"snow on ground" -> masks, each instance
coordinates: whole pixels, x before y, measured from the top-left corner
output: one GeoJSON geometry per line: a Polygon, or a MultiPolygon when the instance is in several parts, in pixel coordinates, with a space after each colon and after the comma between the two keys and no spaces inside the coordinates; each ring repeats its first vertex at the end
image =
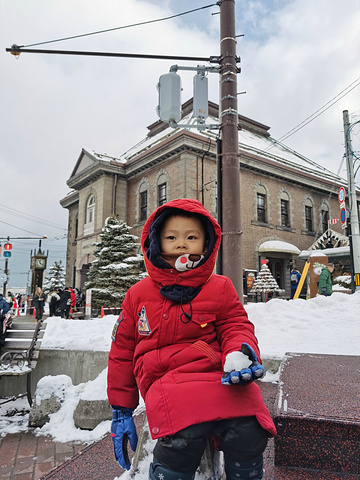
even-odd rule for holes
{"type": "MultiPolygon", "coordinates": [[[[319,296],[313,299],[306,300],[300,299],[287,301],[280,299],[273,299],[266,303],[253,303],[245,306],[250,319],[254,323],[263,359],[282,359],[289,352],[347,355],[360,355],[360,324],[359,320],[360,302],[360,291],[352,295],[341,293],[335,293],[330,297],[319,296]]],[[[90,443],[103,437],[110,429],[110,421],[102,422],[92,431],[80,430],[74,426],[73,413],[79,399],[106,399],[106,369],[95,380],[74,386],[69,376],[64,375],[43,377],[38,385],[37,395],[42,398],[47,398],[53,393],[64,397],[61,409],[56,413],[52,414],[49,422],[41,428],[36,429],[36,435],[48,435],[58,442],[76,441],[90,443]]],[[[90,320],[67,320],[54,317],[46,320],[47,325],[41,348],[101,351],[109,351],[112,328],[117,318],[114,314],[90,320]]],[[[28,414],[28,404],[26,399],[20,399],[0,406],[0,428],[1,436],[27,430],[28,414]]],[[[265,381],[278,381],[278,376],[270,373],[265,376],[265,381]]],[[[139,480],[147,479],[147,472],[144,468],[143,477],[138,476],[139,480]]],[[[143,410],[144,406],[142,401],[138,410],[143,410]]],[[[127,472],[121,478],[127,480],[127,472]]]]}

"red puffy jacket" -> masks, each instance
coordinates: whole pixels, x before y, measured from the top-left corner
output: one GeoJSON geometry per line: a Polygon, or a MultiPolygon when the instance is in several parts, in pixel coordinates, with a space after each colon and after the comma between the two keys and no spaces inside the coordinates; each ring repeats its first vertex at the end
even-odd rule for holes
{"type": "MultiPolygon", "coordinates": [[[[146,265],[149,276],[130,288],[123,303],[123,310],[114,328],[108,366],[108,398],[111,405],[135,408],[139,402],[138,389],[145,402],[147,416],[152,437],[157,438],[170,435],[192,424],[242,416],[256,416],[260,424],[272,435],[276,434],[275,426],[263,401],[260,389],[256,384],[224,386],[220,383],[226,354],[239,350],[243,342],[248,343],[255,351],[260,362],[259,350],[253,324],[249,321],[232,282],[226,277],[213,273],[221,237],[220,227],[200,203],[192,199],[179,199],[159,207],[149,218],[144,227],[141,241],[146,265]],[[149,229],[154,219],[165,209],[171,207],[191,211],[204,215],[210,220],[215,232],[215,244],[210,256],[205,263],[192,270],[180,273],[173,269],[156,268],[146,257],[149,229]],[[174,284],[195,287],[201,285],[201,291],[191,302],[192,314],[189,323],[183,323],[180,319],[182,311],[179,303],[172,301],[160,294],[159,287],[174,284]]],[[[184,310],[189,311],[190,305],[185,303],[184,310]]]]}

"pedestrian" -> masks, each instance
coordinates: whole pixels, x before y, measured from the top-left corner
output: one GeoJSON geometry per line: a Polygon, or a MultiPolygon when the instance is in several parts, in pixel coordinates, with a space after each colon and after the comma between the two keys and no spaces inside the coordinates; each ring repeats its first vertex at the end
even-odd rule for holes
{"type": "Polygon", "coordinates": [[[10,306],[10,310],[13,306],[13,296],[11,292],[10,291],[7,293],[7,297],[6,300],[9,304],[10,306]]]}
{"type": "Polygon", "coordinates": [[[294,296],[298,286],[301,276],[300,272],[295,268],[291,271],[290,275],[291,291],[291,298],[292,300],[294,296]]]}
{"type": "Polygon", "coordinates": [[[79,309],[84,306],[84,295],[79,287],[76,287],[76,308],[79,309]]]}
{"type": "Polygon", "coordinates": [[[319,294],[326,296],[330,296],[332,293],[332,279],[331,274],[333,273],[334,269],[334,264],[332,263],[328,263],[327,266],[324,266],[321,271],[318,283],[318,288],[319,294]]]}
{"type": "Polygon", "coordinates": [[[8,301],[4,299],[3,295],[1,293],[0,295],[0,348],[5,344],[5,340],[8,327],[9,329],[12,325],[12,318],[10,312],[10,305],[8,301]]]}
{"type": "Polygon", "coordinates": [[[47,297],[47,301],[49,306],[49,316],[51,317],[55,316],[55,313],[58,307],[59,301],[60,301],[60,297],[56,290],[54,290],[50,292],[47,297]]]}
{"type": "Polygon", "coordinates": [[[111,427],[115,456],[121,467],[130,468],[126,447],[128,437],[132,450],[136,449],[137,437],[132,412],[137,407],[140,393],[145,402],[147,417],[152,438],[157,439],[149,472],[150,480],[164,478],[193,480],[208,439],[215,438],[215,446],[224,452],[226,479],[250,478],[257,480],[263,477],[263,455],[268,439],[277,433],[268,410],[263,401],[260,388],[253,382],[264,375],[253,324],[249,320],[232,283],[227,277],[213,274],[221,237],[220,227],[199,201],[191,199],[179,199],[164,204],[151,214],[144,227],[141,240],[148,276],[131,287],[125,297],[122,310],[113,330],[108,369],[108,400],[113,409],[113,419],[111,427]]]}
{"type": "Polygon", "coordinates": [[[61,313],[61,318],[69,318],[71,303],[71,296],[69,287],[66,287],[62,292],[60,296],[59,306],[58,307],[61,313]]]}
{"type": "Polygon", "coordinates": [[[35,313],[35,321],[37,322],[42,319],[44,306],[45,300],[45,296],[43,292],[41,287],[37,287],[36,290],[33,301],[34,301],[35,313]]]}
{"type": "Polygon", "coordinates": [[[71,308],[74,310],[76,306],[76,295],[73,290],[72,288],[69,288],[71,300],[71,308]]]}

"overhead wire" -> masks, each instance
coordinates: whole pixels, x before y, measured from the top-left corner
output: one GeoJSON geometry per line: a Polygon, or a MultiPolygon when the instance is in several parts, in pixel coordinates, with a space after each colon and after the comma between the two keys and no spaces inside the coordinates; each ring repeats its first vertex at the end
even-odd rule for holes
{"type": "Polygon", "coordinates": [[[7,207],[6,205],[0,204],[0,211],[2,211],[7,214],[21,218],[25,219],[36,220],[37,223],[41,223],[48,226],[62,230],[66,230],[66,227],[62,227],[47,220],[22,212],[11,207],[7,207]]]}
{"type": "Polygon", "coordinates": [[[113,31],[145,25],[159,22],[172,19],[198,11],[212,7],[217,5],[217,2],[209,5],[204,6],[177,14],[157,19],[126,25],[98,31],[61,38],[48,41],[41,42],[25,45],[23,45],[19,48],[25,48],[47,44],[63,41],[79,38],[105,33],[113,31]]]}
{"type": "Polygon", "coordinates": [[[278,139],[275,139],[274,145],[272,145],[265,150],[268,151],[273,148],[277,144],[281,144],[285,140],[296,133],[314,120],[335,104],[341,99],[348,94],[354,89],[360,85],[360,77],[353,82],[349,85],[320,108],[315,112],[286,133],[278,139]]]}

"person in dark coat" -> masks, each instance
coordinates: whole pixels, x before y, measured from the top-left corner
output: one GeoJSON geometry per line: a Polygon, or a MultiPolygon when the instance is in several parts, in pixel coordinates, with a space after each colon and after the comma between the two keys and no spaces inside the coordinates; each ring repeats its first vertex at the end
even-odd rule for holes
{"type": "Polygon", "coordinates": [[[56,290],[55,290],[51,292],[50,292],[47,298],[47,301],[49,305],[49,316],[51,317],[55,315],[56,310],[57,310],[60,299],[60,297],[56,290]]]}
{"type": "Polygon", "coordinates": [[[332,263],[328,263],[327,267],[323,267],[319,277],[318,286],[319,294],[326,296],[330,296],[332,293],[332,279],[331,274],[333,273],[334,269],[334,264],[332,263]]]}
{"type": "Polygon", "coordinates": [[[0,295],[0,348],[4,345],[5,341],[7,328],[11,327],[11,323],[12,321],[11,316],[9,312],[11,307],[7,300],[6,301],[1,293],[0,295]]]}
{"type": "Polygon", "coordinates": [[[35,313],[35,318],[37,322],[42,319],[44,306],[45,300],[45,296],[41,288],[42,287],[37,287],[36,290],[33,301],[34,301],[35,313]]]}
{"type": "Polygon", "coordinates": [[[61,318],[69,318],[71,303],[71,296],[69,287],[66,287],[64,291],[61,293],[60,298],[59,305],[58,307],[61,313],[61,318]]]}
{"type": "Polygon", "coordinates": [[[221,238],[221,228],[197,199],[178,199],[160,206],[148,219],[143,230],[141,241],[148,276],[131,287],[127,292],[120,315],[113,329],[108,368],[108,400],[113,409],[111,430],[115,456],[121,467],[130,468],[126,447],[128,438],[132,449],[136,449],[137,439],[132,413],[139,400],[139,391],[145,403],[150,433],[153,439],[157,439],[149,472],[149,480],[171,479],[193,480],[208,439],[216,437],[216,446],[224,452],[226,479],[233,480],[249,478],[259,480],[263,478],[263,455],[268,438],[276,434],[276,429],[262,398],[260,387],[254,382],[265,374],[254,329],[230,279],[213,273],[221,238]]]}

